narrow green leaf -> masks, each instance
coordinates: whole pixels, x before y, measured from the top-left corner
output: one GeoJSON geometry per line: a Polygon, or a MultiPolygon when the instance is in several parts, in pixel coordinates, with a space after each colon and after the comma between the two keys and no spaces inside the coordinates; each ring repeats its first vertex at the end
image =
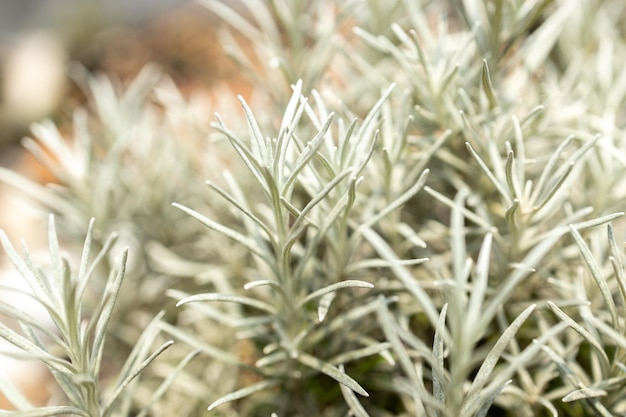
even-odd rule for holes
{"type": "Polygon", "coordinates": [[[507,328],[498,339],[493,347],[485,358],[473,380],[464,402],[464,409],[467,411],[468,406],[475,402],[484,386],[490,381],[490,376],[497,363],[512,339],[522,325],[534,310],[537,305],[533,304],[528,307],[521,313],[517,317],[507,328]]]}
{"type": "Polygon", "coordinates": [[[173,341],[168,341],[162,345],[151,355],[143,362],[119,384],[105,405],[102,409],[102,416],[107,417],[112,414],[114,405],[116,404],[123,392],[127,387],[140,373],[162,353],[174,343],[173,341]]]}
{"type": "Polygon", "coordinates": [[[302,210],[299,214],[292,226],[292,229],[296,230],[295,229],[307,220],[307,214],[316,206],[325,199],[330,192],[336,187],[338,186],[343,179],[352,173],[352,169],[347,169],[339,174],[325,185],[307,204],[302,210]]]}
{"type": "MultiPolygon", "coordinates": [[[[285,136],[290,136],[294,130],[301,116],[304,106],[300,104],[302,98],[302,87],[303,83],[300,78],[292,88],[293,92],[283,114],[283,118],[281,122],[280,133],[285,132],[285,136]]],[[[277,154],[283,154],[282,146],[277,146],[277,154]]],[[[282,159],[284,162],[284,158],[276,158],[280,161],[282,159]]]]}
{"type": "Polygon", "coordinates": [[[500,385],[490,392],[485,394],[481,396],[481,405],[474,415],[474,417],[486,417],[488,412],[492,405],[495,400],[502,392],[512,381],[508,380],[500,385]]]}
{"type": "Polygon", "coordinates": [[[482,310],[484,299],[488,289],[490,259],[493,236],[491,233],[488,233],[483,240],[475,267],[475,272],[473,278],[471,291],[467,309],[467,323],[472,324],[479,322],[479,318],[483,311],[482,310]]]}
{"type": "MultiPolygon", "coordinates": [[[[0,313],[6,316],[14,319],[21,324],[26,326],[31,329],[35,330],[39,333],[44,335],[51,340],[53,340],[60,344],[63,343],[59,337],[55,332],[55,331],[49,328],[49,324],[42,322],[40,318],[36,318],[29,315],[9,304],[0,303],[0,313]]],[[[37,301],[33,294],[28,292],[19,290],[15,288],[2,286],[0,284],[0,290],[4,290],[18,293],[22,296],[31,298],[35,301],[37,301]]]]}
{"type": "Polygon", "coordinates": [[[6,254],[11,262],[28,284],[32,290],[37,299],[45,300],[50,299],[51,290],[50,285],[41,275],[32,270],[30,266],[23,260],[20,257],[8,238],[4,231],[0,229],[0,241],[6,254]]]}
{"type": "Polygon", "coordinates": [[[624,212],[617,212],[603,216],[590,220],[572,224],[571,223],[570,227],[578,231],[598,226],[612,221],[624,215],[624,212]]]}
{"type": "Polygon", "coordinates": [[[561,399],[565,403],[579,400],[583,400],[593,398],[597,398],[607,396],[608,394],[607,392],[601,389],[591,388],[583,388],[573,391],[561,399]]]}
{"type": "MultiPolygon", "coordinates": [[[[92,240],[93,230],[95,222],[95,218],[92,217],[89,222],[86,237],[84,241],[80,264],[77,279],[79,283],[83,281],[87,275],[92,240]]],[[[82,293],[77,290],[77,294],[80,300],[82,293]]]]}
{"type": "Polygon", "coordinates": [[[613,268],[615,274],[622,299],[622,305],[626,305],[626,277],[622,261],[622,254],[618,249],[612,225],[609,223],[607,226],[607,230],[611,256],[609,258],[613,268]]]}
{"type": "Polygon", "coordinates": [[[223,122],[219,117],[219,115],[215,114],[218,120],[218,124],[214,126],[217,130],[225,135],[231,144],[233,148],[238,154],[241,159],[260,185],[265,193],[269,195],[268,185],[266,183],[261,173],[263,166],[256,158],[252,152],[234,133],[227,129],[223,122]]]}
{"type": "Polygon", "coordinates": [[[277,310],[269,304],[252,298],[241,296],[220,294],[218,293],[204,293],[190,296],[179,301],[176,305],[178,307],[185,304],[195,302],[209,301],[232,302],[253,307],[271,314],[277,314],[277,310]]]}
{"type": "Polygon", "coordinates": [[[315,155],[323,143],[324,136],[330,127],[334,117],[334,113],[331,113],[324,124],[322,128],[318,131],[313,139],[307,143],[306,147],[302,151],[294,163],[292,169],[292,171],[280,190],[280,196],[287,196],[292,185],[295,181],[300,173],[315,155]]]}
{"type": "MultiPolygon", "coordinates": [[[[340,383],[340,388],[342,395],[352,414],[356,417],[370,417],[369,415],[356,396],[352,390],[340,383]]],[[[343,366],[340,366],[340,372],[344,372],[343,366]]]]}
{"type": "Polygon", "coordinates": [[[414,278],[406,268],[399,264],[397,256],[385,241],[373,230],[369,228],[364,228],[360,231],[366,239],[382,258],[390,262],[390,268],[405,287],[416,299],[420,304],[434,328],[439,318],[439,314],[432,303],[432,299],[419,285],[414,278]]]}
{"type": "Polygon", "coordinates": [[[520,121],[520,126],[524,126],[534,119],[545,110],[545,106],[543,105],[537,105],[528,112],[520,121]]]}
{"type": "Polygon", "coordinates": [[[515,160],[514,153],[512,150],[508,152],[506,161],[505,166],[505,171],[508,189],[510,194],[513,198],[514,201],[520,198],[521,191],[518,182],[518,178],[515,172],[515,160]]]}
{"type": "Polygon", "coordinates": [[[574,137],[574,135],[570,135],[562,142],[552,154],[545,165],[540,175],[539,179],[536,183],[531,199],[531,201],[538,201],[540,193],[543,193],[544,186],[546,185],[549,177],[553,172],[554,168],[558,162],[565,148],[570,144],[574,137]]]}
{"type": "Polygon", "coordinates": [[[564,161],[554,173],[553,178],[557,178],[562,177],[564,172],[569,169],[569,165],[577,163],[586,153],[596,145],[601,137],[601,134],[596,134],[592,139],[588,140],[577,150],[564,161]]]}
{"type": "Polygon", "coordinates": [[[302,352],[300,352],[296,359],[303,364],[324,374],[327,375],[346,387],[363,396],[368,397],[369,395],[357,382],[346,374],[341,372],[338,368],[330,364],[312,356],[302,352]]]}
{"type": "Polygon", "coordinates": [[[517,268],[512,271],[510,275],[506,277],[504,282],[495,290],[494,295],[483,308],[483,312],[480,318],[480,323],[476,329],[485,329],[490,321],[495,317],[496,313],[516,289],[521,281],[532,273],[538,264],[549,252],[566,231],[561,229],[554,230],[549,234],[526,255],[520,264],[524,268],[517,268]]]}
{"type": "Polygon", "coordinates": [[[378,343],[372,344],[363,348],[351,350],[351,351],[344,352],[330,359],[328,362],[334,365],[340,365],[349,362],[361,359],[367,357],[380,354],[383,356],[382,354],[389,351],[392,347],[391,343],[387,342],[378,343]]]}
{"type": "Polygon", "coordinates": [[[516,195],[521,196],[521,189],[523,185],[526,181],[525,176],[526,153],[524,139],[522,131],[521,124],[517,117],[513,114],[512,119],[514,129],[515,145],[515,154],[517,155],[517,159],[518,163],[513,165],[517,165],[517,170],[514,171],[517,177],[514,185],[519,185],[519,188],[516,189],[516,195]]]}
{"type": "Polygon", "coordinates": [[[621,332],[619,327],[616,328],[609,325],[602,320],[597,318],[593,315],[586,318],[594,327],[602,333],[623,350],[626,351],[626,336],[621,332]]]}
{"type": "Polygon", "coordinates": [[[152,394],[148,402],[136,416],[137,417],[143,417],[147,415],[154,404],[165,394],[176,378],[182,371],[202,350],[194,350],[184,357],[182,361],[170,372],[169,372],[167,377],[152,394]]]}
{"type": "Polygon", "coordinates": [[[210,219],[203,215],[191,209],[177,203],[173,203],[172,205],[200,221],[203,224],[209,228],[220,233],[241,244],[253,253],[258,256],[269,264],[271,263],[267,256],[257,245],[254,241],[246,236],[210,219]]]}
{"type": "MultiPolygon", "coordinates": [[[[468,259],[467,252],[465,234],[465,220],[463,214],[463,208],[465,208],[465,201],[468,195],[468,189],[462,188],[457,193],[455,197],[450,220],[450,239],[453,274],[454,279],[457,284],[456,288],[457,292],[463,291],[468,277],[465,271],[466,260],[468,259]]],[[[457,303],[457,307],[461,308],[461,304],[457,303]]],[[[462,300],[455,300],[459,302],[462,300]]]]}
{"type": "Polygon", "coordinates": [[[336,292],[331,292],[321,296],[319,301],[317,310],[318,314],[318,319],[321,323],[325,318],[329,310],[332,303],[336,297],[336,292]]]}
{"type": "Polygon", "coordinates": [[[490,73],[486,59],[483,59],[481,76],[482,86],[485,93],[489,102],[490,108],[491,110],[498,106],[498,103],[495,95],[490,73]]]}
{"type": "Polygon", "coordinates": [[[253,24],[243,17],[243,15],[235,10],[226,3],[215,2],[211,0],[199,0],[199,3],[219,16],[232,27],[234,28],[247,38],[253,41],[260,39],[264,39],[263,33],[256,28],[254,24],[253,24]]]}
{"type": "MultiPolygon", "coordinates": [[[[27,339],[9,328],[4,324],[0,322],[0,337],[23,351],[22,358],[35,358],[43,362],[52,369],[61,373],[69,375],[78,371],[69,362],[56,358],[27,339]]],[[[9,352],[2,353],[9,356],[10,352],[9,352]]]]}
{"type": "Polygon", "coordinates": [[[172,337],[188,345],[193,348],[201,350],[205,354],[216,360],[231,365],[238,366],[243,365],[234,354],[224,351],[204,342],[175,326],[161,321],[158,325],[160,329],[161,329],[172,337]]]}
{"type": "MultiPolygon", "coordinates": [[[[61,268],[62,270],[58,238],[57,236],[54,217],[51,213],[48,217],[48,236],[49,254],[52,267],[54,271],[54,280],[56,290],[61,291],[62,287],[61,268]]],[[[63,301],[59,299],[59,304],[63,301]]]]}
{"type": "Polygon", "coordinates": [[[427,246],[426,242],[418,236],[411,226],[403,222],[399,222],[401,223],[396,224],[395,228],[397,232],[401,234],[406,240],[410,242],[415,246],[421,248],[426,248],[427,246]]]}
{"type": "Polygon", "coordinates": [[[359,129],[359,134],[358,132],[357,137],[362,137],[366,136],[366,132],[373,129],[374,124],[376,121],[381,111],[383,105],[387,100],[397,85],[393,82],[384,92],[372,108],[364,120],[363,123],[359,129]]]}
{"type": "Polygon", "coordinates": [[[268,280],[255,280],[257,281],[252,281],[244,285],[244,290],[249,290],[259,286],[269,286],[275,289],[281,289],[281,287],[276,282],[268,280]]]}
{"type": "Polygon", "coordinates": [[[233,197],[220,187],[209,181],[205,181],[206,185],[215,191],[223,198],[239,210],[239,211],[263,230],[268,239],[271,239],[273,236],[271,232],[267,225],[255,215],[246,207],[238,201],[233,198],[233,197]]]}
{"type": "Polygon", "coordinates": [[[592,255],[591,251],[576,228],[572,225],[570,225],[570,231],[579,250],[594,280],[599,288],[605,303],[610,313],[612,324],[615,329],[619,328],[619,320],[618,315],[611,291],[606,280],[603,276],[592,255]]]}
{"type": "MultiPolygon", "coordinates": [[[[445,352],[443,339],[441,336],[444,330],[448,305],[447,302],[442,308],[435,332],[433,343],[432,358],[432,366],[433,370],[432,374],[433,390],[433,398],[443,406],[445,406],[445,397],[447,381],[446,380],[444,365],[444,360],[445,352]]],[[[440,415],[439,411],[437,410],[437,415],[440,415]]]]}
{"type": "Polygon", "coordinates": [[[296,277],[301,277],[310,260],[314,258],[321,242],[328,239],[327,234],[332,228],[337,226],[337,221],[343,213],[345,219],[350,208],[349,204],[350,194],[342,196],[337,203],[324,218],[322,223],[319,227],[318,231],[314,235],[312,239],[307,242],[304,253],[299,260],[297,268],[294,275],[296,277]]]}
{"type": "MultiPolygon", "coordinates": [[[[409,353],[401,341],[400,336],[398,332],[402,330],[393,319],[387,306],[388,300],[381,296],[378,299],[377,311],[380,324],[386,339],[391,345],[400,363],[405,374],[408,378],[407,390],[416,402],[416,406],[426,407],[432,415],[436,414],[437,410],[441,410],[441,405],[428,393],[424,384],[424,380],[420,374],[419,369],[413,362],[409,353]]],[[[426,351],[428,355],[432,354],[431,350],[424,346],[426,351]]],[[[423,415],[428,415],[424,411],[423,415]]]]}
{"type": "Polygon", "coordinates": [[[574,168],[574,164],[572,162],[567,170],[563,172],[562,176],[558,178],[554,184],[541,199],[532,209],[537,211],[544,207],[561,188],[566,179],[568,178],[574,168]]]}
{"type": "Polygon", "coordinates": [[[422,172],[422,173],[416,183],[394,200],[378,213],[365,221],[361,227],[366,227],[374,225],[381,219],[402,206],[418,193],[422,189],[426,182],[429,172],[428,168],[422,172]]]}
{"type": "MultiPolygon", "coordinates": [[[[383,259],[365,259],[367,260],[358,261],[350,264],[345,270],[347,275],[361,269],[384,268],[390,268],[393,263],[383,259]]],[[[429,260],[429,258],[419,258],[419,259],[397,260],[396,264],[403,266],[412,266],[419,265],[429,260]]]]}
{"type": "Polygon", "coordinates": [[[251,110],[242,96],[238,96],[238,98],[244,111],[252,136],[252,150],[259,162],[264,166],[270,166],[272,163],[272,157],[266,143],[259,126],[251,110]]]}
{"type": "Polygon", "coordinates": [[[254,363],[257,368],[262,368],[276,363],[284,361],[288,359],[287,353],[283,350],[278,350],[280,351],[275,351],[264,356],[259,359],[254,363]]]}
{"type": "MultiPolygon", "coordinates": [[[[568,28],[567,19],[576,6],[575,2],[572,3],[566,2],[559,4],[557,8],[551,13],[547,14],[546,18],[530,36],[527,36],[520,52],[520,57],[524,58],[524,65],[528,70],[532,72],[536,71],[538,67],[544,63],[554,46],[558,41],[564,29],[568,28]]],[[[527,21],[529,25],[533,24],[535,19],[527,21]]],[[[541,3],[537,9],[541,11],[541,3]]],[[[544,4],[549,4],[549,2],[544,2],[544,4]]]]}
{"type": "MultiPolygon", "coordinates": [[[[494,226],[488,223],[486,219],[482,217],[477,215],[466,208],[464,206],[462,209],[464,217],[471,221],[475,224],[482,227],[486,230],[493,233],[497,233],[497,228],[494,226]]],[[[451,208],[455,207],[455,203],[449,198],[428,186],[424,186],[424,190],[429,194],[442,203],[451,208]]]]}
{"type": "Polygon", "coordinates": [[[310,294],[297,304],[299,308],[303,306],[310,301],[314,299],[322,296],[328,293],[336,291],[340,289],[347,288],[374,288],[373,284],[364,281],[356,280],[345,280],[329,285],[317,290],[310,294]]]}
{"type": "Polygon", "coordinates": [[[505,200],[505,204],[507,207],[512,204],[513,198],[505,187],[496,177],[487,165],[483,160],[467,141],[466,143],[466,147],[472,156],[477,162],[482,171],[483,171],[491,183],[495,186],[497,190],[505,200]]]}
{"type": "Polygon", "coordinates": [[[210,411],[223,404],[232,401],[244,398],[249,396],[257,392],[268,389],[272,388],[279,385],[279,381],[270,379],[268,380],[264,380],[244,388],[238,390],[222,397],[209,405],[208,410],[210,411]]]}
{"type": "MultiPolygon", "coordinates": [[[[119,236],[116,232],[110,234],[101,249],[95,257],[84,275],[79,275],[79,280],[76,292],[78,300],[82,300],[88,284],[90,278],[93,274],[99,264],[105,256],[110,250],[116,242],[119,236]]],[[[91,239],[90,238],[89,234],[85,240],[85,244],[87,244],[87,239],[91,239]]],[[[81,264],[83,261],[81,258],[81,264]]]]}
{"type": "Polygon", "coordinates": [[[590,344],[597,354],[599,359],[603,374],[608,375],[610,372],[611,366],[610,361],[600,342],[595,339],[592,334],[579,324],[556,305],[552,301],[548,301],[548,305],[556,315],[584,338],[590,344]]]}
{"type": "Polygon", "coordinates": [[[128,255],[128,249],[125,249],[121,257],[117,273],[110,285],[98,309],[99,314],[93,316],[91,320],[97,323],[95,327],[94,340],[91,353],[90,362],[95,369],[99,369],[99,364],[103,349],[107,329],[125,274],[128,255]]]}
{"type": "Polygon", "coordinates": [[[359,161],[352,160],[349,162],[353,165],[358,162],[358,164],[354,170],[355,177],[360,176],[362,172],[367,165],[371,159],[376,149],[377,144],[379,136],[379,132],[380,131],[376,130],[370,144],[369,149],[365,152],[359,155],[366,155],[359,161]]]}
{"type": "Polygon", "coordinates": [[[511,206],[506,209],[505,213],[505,217],[507,221],[511,227],[516,228],[518,227],[516,220],[516,214],[519,213],[520,204],[518,199],[514,200],[511,206]]]}
{"type": "MultiPolygon", "coordinates": [[[[539,338],[533,340],[533,343],[529,345],[520,353],[515,356],[508,359],[509,363],[504,365],[498,372],[493,375],[489,385],[485,388],[488,392],[492,392],[494,388],[500,386],[507,381],[517,372],[519,368],[526,366],[528,362],[534,360],[544,344],[549,340],[553,338],[567,327],[566,323],[561,322],[543,332],[539,338]]],[[[473,405],[468,406],[467,409],[471,410],[480,406],[480,401],[475,401],[473,405]]]]}

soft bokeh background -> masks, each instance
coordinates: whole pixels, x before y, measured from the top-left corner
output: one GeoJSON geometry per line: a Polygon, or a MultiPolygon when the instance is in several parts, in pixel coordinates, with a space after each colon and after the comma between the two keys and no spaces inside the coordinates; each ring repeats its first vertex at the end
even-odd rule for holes
{"type": "MultiPolygon", "coordinates": [[[[62,129],[70,124],[72,110],[84,102],[84,97],[69,75],[71,66],[79,64],[92,73],[104,72],[123,83],[130,80],[149,62],[157,63],[174,81],[184,95],[208,93],[215,84],[238,79],[235,69],[223,56],[217,40],[219,21],[198,3],[186,0],[2,0],[0,4],[0,166],[12,169],[42,183],[55,180],[21,147],[20,140],[29,134],[29,124],[49,117],[62,129]]],[[[0,226],[16,245],[23,238],[35,252],[46,243],[45,226],[28,212],[28,202],[6,186],[0,185],[0,226]]],[[[47,393],[43,380],[45,373],[35,364],[21,362],[0,356],[0,372],[11,377],[26,391],[35,403],[45,403],[47,393]]],[[[21,280],[0,250],[0,285],[19,285],[21,280]]],[[[7,407],[0,397],[0,409],[7,407]]],[[[10,349],[2,343],[0,351],[10,349]]]]}

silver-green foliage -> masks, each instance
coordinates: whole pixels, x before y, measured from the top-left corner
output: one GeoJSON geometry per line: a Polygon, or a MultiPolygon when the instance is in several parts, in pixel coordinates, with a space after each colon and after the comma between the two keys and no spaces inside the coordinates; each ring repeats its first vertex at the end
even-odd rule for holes
{"type": "MultiPolygon", "coordinates": [[[[372,197],[360,191],[360,184],[365,176],[372,174],[366,168],[377,152],[377,126],[383,104],[391,90],[387,91],[361,124],[355,120],[348,124],[327,111],[320,101],[311,106],[301,92],[301,83],[297,83],[276,136],[264,136],[249,107],[241,100],[250,131],[248,140],[242,139],[219,120],[216,128],[225,135],[254,179],[254,186],[261,190],[262,201],[251,201],[232,176],[225,174],[228,190],[209,182],[209,187],[236,208],[240,215],[242,231],[238,231],[185,206],[174,204],[209,228],[228,237],[246,248],[252,256],[254,265],[241,292],[234,294],[208,293],[189,296],[179,301],[178,305],[201,301],[219,301],[234,302],[257,311],[254,320],[241,320],[242,308],[229,322],[242,321],[239,329],[260,342],[263,354],[256,362],[257,373],[271,376],[253,386],[244,388],[213,403],[210,408],[293,379],[296,374],[322,373],[336,380],[349,389],[363,396],[368,395],[361,385],[338,367],[342,364],[387,351],[388,343],[375,341],[360,323],[375,311],[376,300],[360,296],[339,307],[333,303],[339,291],[357,288],[374,288],[373,284],[361,279],[368,269],[387,266],[386,260],[373,258],[363,259],[363,229],[378,223],[384,216],[397,209],[419,191],[425,182],[427,172],[422,173],[413,185],[384,206],[370,213],[372,197]],[[308,138],[303,136],[308,131],[301,128],[305,116],[315,129],[315,136],[308,138]],[[320,350],[319,345],[333,347],[320,350]]],[[[421,263],[424,259],[415,259],[409,264],[421,263]]]]}
{"type": "MultiPolygon", "coordinates": [[[[46,162],[65,187],[45,191],[3,170],[0,175],[76,225],[97,214],[108,230],[129,228],[143,263],[138,274],[164,303],[163,289],[183,307],[163,317],[143,307],[142,313],[157,315],[154,326],[195,350],[175,369],[179,370],[200,350],[210,359],[183,373],[182,398],[201,397],[217,415],[372,415],[485,416],[494,410],[511,415],[623,415],[626,283],[616,237],[623,226],[626,70],[620,65],[626,46],[618,23],[625,9],[618,0],[510,1],[293,1],[243,1],[241,8],[214,0],[203,3],[239,34],[225,37],[226,48],[258,87],[249,103],[240,98],[244,116],[233,124],[230,113],[218,118],[209,153],[195,143],[188,150],[163,138],[171,129],[147,103],[157,78],[142,77],[121,95],[104,79],[88,78],[94,113],[104,129],[95,136],[79,113],[71,150],[50,124],[34,128],[41,144],[28,146],[46,162]],[[608,244],[596,226],[610,222],[608,244]],[[165,281],[161,274],[195,280],[165,281]],[[208,176],[209,193],[197,187],[208,176]],[[148,137],[143,148],[130,139],[148,137]],[[40,146],[51,152],[57,160],[48,160],[40,146]],[[210,229],[204,238],[197,221],[210,229]],[[216,164],[229,169],[217,176],[216,164]],[[610,268],[596,261],[608,257],[610,268]]],[[[154,91],[167,116],[186,114],[187,102],[158,88],[154,91]]],[[[75,301],[63,296],[48,308],[58,315],[75,301]]],[[[203,136],[202,123],[180,116],[176,120],[203,136]]]]}
{"type": "MultiPolygon", "coordinates": [[[[119,256],[116,269],[106,279],[106,288],[98,304],[94,306],[85,305],[86,290],[97,271],[98,264],[111,248],[118,236],[112,235],[101,250],[94,257],[91,252],[94,220],[90,222],[78,271],[73,272],[67,259],[62,256],[57,237],[54,218],[50,216],[48,233],[50,264],[48,268],[41,267],[32,257],[24,243],[21,256],[14,248],[4,232],[0,230],[0,239],[5,252],[30,289],[29,295],[44,308],[54,324],[54,330],[42,323],[23,308],[3,301],[0,305],[0,312],[17,323],[22,331],[15,331],[5,324],[0,324],[0,336],[18,349],[17,357],[41,361],[50,371],[67,399],[67,405],[54,405],[36,408],[3,376],[0,380],[0,390],[18,411],[12,412],[4,411],[2,415],[27,416],[77,415],[88,417],[128,415],[133,381],[152,361],[174,342],[168,341],[150,355],[150,349],[159,331],[155,324],[159,317],[147,328],[123,366],[114,385],[110,389],[101,387],[102,358],[110,320],[123,282],[128,252],[124,251],[119,256]],[[94,308],[88,313],[87,308],[94,308]]],[[[21,291],[15,288],[6,287],[3,292],[21,291]]]]}

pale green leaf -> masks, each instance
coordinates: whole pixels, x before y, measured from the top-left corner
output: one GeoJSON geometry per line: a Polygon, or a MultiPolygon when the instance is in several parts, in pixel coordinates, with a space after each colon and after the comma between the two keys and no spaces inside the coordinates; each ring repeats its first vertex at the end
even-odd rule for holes
{"type": "MultiPolygon", "coordinates": [[[[369,415],[352,390],[340,383],[340,389],[346,403],[349,407],[352,414],[356,417],[369,417],[369,415]]],[[[340,372],[344,372],[343,366],[340,366],[340,372]]]]}
{"type": "Polygon", "coordinates": [[[309,141],[296,160],[291,168],[292,170],[289,176],[285,181],[280,191],[280,195],[284,197],[289,195],[289,190],[304,168],[316,154],[323,143],[324,136],[330,127],[335,115],[331,113],[322,127],[317,133],[314,138],[309,141]]]}
{"type": "Polygon", "coordinates": [[[373,225],[393,211],[399,208],[407,202],[419,192],[424,187],[429,173],[429,169],[425,169],[422,173],[416,183],[414,184],[406,191],[390,203],[383,209],[375,215],[365,221],[361,227],[368,227],[373,225]]]}
{"type": "Polygon", "coordinates": [[[498,104],[494,90],[489,69],[487,63],[486,59],[483,59],[482,66],[482,72],[481,78],[483,90],[485,93],[489,102],[490,108],[493,109],[498,106],[498,104]]]}
{"type": "Polygon", "coordinates": [[[102,409],[102,417],[109,417],[113,411],[113,408],[126,388],[140,373],[162,353],[174,343],[173,341],[168,341],[162,345],[151,355],[145,360],[124,379],[119,384],[107,402],[102,409]]]}
{"type": "Polygon", "coordinates": [[[490,409],[494,401],[511,382],[511,380],[508,380],[497,387],[493,390],[482,397],[482,403],[480,407],[473,416],[475,417],[486,417],[488,412],[490,409]]]}
{"type": "Polygon", "coordinates": [[[344,352],[330,359],[328,362],[334,365],[338,365],[357,360],[367,357],[380,354],[387,352],[391,349],[392,345],[388,342],[383,342],[370,345],[363,348],[351,350],[351,351],[344,352]]]}
{"type": "Polygon", "coordinates": [[[594,398],[604,397],[608,395],[608,393],[602,389],[590,388],[583,388],[573,391],[561,399],[564,402],[569,402],[594,398]]]}
{"type": "Polygon", "coordinates": [[[194,350],[184,357],[182,361],[172,370],[158,388],[154,390],[148,402],[136,416],[137,417],[143,417],[147,415],[152,407],[168,390],[173,383],[175,379],[189,363],[192,360],[202,351],[200,350],[194,350]]]}
{"type": "Polygon", "coordinates": [[[331,377],[341,384],[347,387],[357,393],[368,398],[369,395],[356,381],[344,373],[343,373],[336,367],[330,364],[303,352],[299,352],[296,359],[303,364],[322,373],[331,377]]]}
{"type": "Polygon", "coordinates": [[[548,305],[556,315],[584,338],[593,348],[597,355],[604,373],[609,374],[611,366],[610,361],[600,342],[594,338],[594,336],[587,330],[574,320],[551,301],[548,301],[548,305]]]}
{"type": "Polygon", "coordinates": [[[469,142],[465,142],[466,147],[472,156],[477,162],[480,168],[504,199],[506,207],[511,206],[513,201],[513,197],[505,187],[496,177],[492,171],[478,154],[472,147],[469,142]]]}
{"type": "Polygon", "coordinates": [[[512,323],[507,328],[498,339],[493,347],[485,358],[473,380],[465,399],[463,408],[466,412],[477,403],[482,403],[482,401],[477,401],[481,391],[491,379],[491,375],[497,363],[512,339],[522,325],[534,310],[537,305],[533,304],[520,313],[512,323]]]}
{"type": "Polygon", "coordinates": [[[619,328],[619,320],[618,315],[611,291],[607,282],[594,259],[591,251],[576,228],[572,225],[570,225],[570,231],[579,250],[594,280],[599,288],[605,303],[611,316],[612,324],[614,328],[619,328]]]}
{"type": "Polygon", "coordinates": [[[317,290],[313,292],[306,297],[298,303],[298,307],[301,307],[310,301],[314,299],[322,296],[328,293],[336,291],[340,289],[347,288],[374,288],[373,284],[364,281],[356,280],[344,280],[327,286],[317,290]]]}
{"type": "MultiPolygon", "coordinates": [[[[125,249],[121,257],[117,273],[114,279],[110,282],[101,303],[96,313],[92,318],[90,325],[95,322],[94,339],[91,352],[90,362],[94,369],[98,369],[102,354],[106,332],[125,274],[128,255],[128,249],[125,249]]],[[[91,332],[87,331],[86,333],[88,338],[91,332]]]]}
{"type": "Polygon", "coordinates": [[[271,388],[272,388],[280,384],[278,380],[264,380],[244,388],[238,390],[222,397],[209,405],[208,410],[210,411],[223,404],[232,401],[244,398],[249,396],[257,392],[271,388]]]}
{"type": "Polygon", "coordinates": [[[221,224],[208,218],[205,216],[191,209],[177,203],[173,203],[174,207],[178,208],[196,219],[209,228],[216,231],[241,244],[253,253],[258,256],[269,264],[271,264],[271,260],[268,259],[266,254],[262,250],[252,239],[221,224]]]}
{"type": "Polygon", "coordinates": [[[179,301],[176,305],[178,307],[185,304],[195,302],[209,301],[232,302],[253,307],[271,314],[277,314],[276,308],[267,303],[248,297],[215,293],[205,293],[201,294],[193,295],[179,301]]]}
{"type": "MultiPolygon", "coordinates": [[[[447,383],[444,366],[445,347],[443,339],[441,336],[445,327],[446,316],[448,305],[446,302],[441,310],[440,317],[436,327],[433,341],[432,360],[432,365],[433,370],[432,374],[433,388],[433,398],[443,406],[445,406],[445,396],[447,383]]],[[[440,415],[440,414],[437,410],[437,414],[440,415]]]]}
{"type": "Polygon", "coordinates": [[[390,268],[405,287],[416,299],[420,304],[434,328],[439,318],[439,314],[432,303],[432,299],[419,285],[411,274],[406,268],[399,264],[397,256],[385,241],[373,230],[369,228],[364,228],[360,231],[381,257],[390,263],[390,268]]]}
{"type": "Polygon", "coordinates": [[[241,203],[234,198],[228,193],[220,187],[210,181],[206,181],[206,185],[218,193],[222,197],[239,210],[239,211],[263,230],[267,238],[272,239],[273,235],[269,227],[250,210],[241,203]]]}
{"type": "Polygon", "coordinates": [[[325,294],[321,296],[319,301],[317,310],[318,314],[318,319],[321,323],[325,318],[329,310],[332,303],[336,296],[336,292],[331,292],[325,294]]]}

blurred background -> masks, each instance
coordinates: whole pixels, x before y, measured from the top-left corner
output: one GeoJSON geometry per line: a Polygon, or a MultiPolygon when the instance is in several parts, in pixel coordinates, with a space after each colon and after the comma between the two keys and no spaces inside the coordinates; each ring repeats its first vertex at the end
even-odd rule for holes
{"type": "Polygon", "coordinates": [[[222,57],[216,34],[219,23],[206,8],[195,2],[187,0],[2,0],[0,4],[0,165],[14,167],[20,160],[19,140],[28,133],[29,123],[50,117],[59,125],[83,99],[79,91],[68,76],[68,69],[72,63],[79,63],[91,72],[102,71],[120,78],[122,82],[133,78],[146,63],[155,62],[172,77],[183,93],[210,88],[215,82],[233,76],[233,67],[222,57]]]}
{"type": "MultiPolygon", "coordinates": [[[[72,66],[80,65],[92,73],[103,72],[122,83],[132,80],[147,63],[155,63],[171,77],[184,95],[208,93],[216,83],[237,83],[237,74],[229,60],[224,58],[216,36],[221,24],[206,8],[194,1],[181,0],[0,0],[0,167],[9,168],[41,183],[55,180],[21,145],[21,139],[29,134],[29,125],[44,119],[51,119],[61,130],[70,128],[73,110],[85,103],[86,98],[70,76],[72,66]]],[[[23,238],[34,251],[45,246],[45,227],[22,210],[28,204],[20,199],[19,194],[0,184],[0,226],[15,245],[23,238]]],[[[34,403],[45,403],[48,394],[41,381],[45,374],[42,368],[35,364],[0,356],[0,373],[13,379],[34,403]]],[[[0,285],[18,285],[20,280],[4,254],[0,250],[0,285]]],[[[8,345],[0,343],[0,351],[10,349],[8,345]]],[[[0,395],[0,409],[7,407],[0,395]]]]}

